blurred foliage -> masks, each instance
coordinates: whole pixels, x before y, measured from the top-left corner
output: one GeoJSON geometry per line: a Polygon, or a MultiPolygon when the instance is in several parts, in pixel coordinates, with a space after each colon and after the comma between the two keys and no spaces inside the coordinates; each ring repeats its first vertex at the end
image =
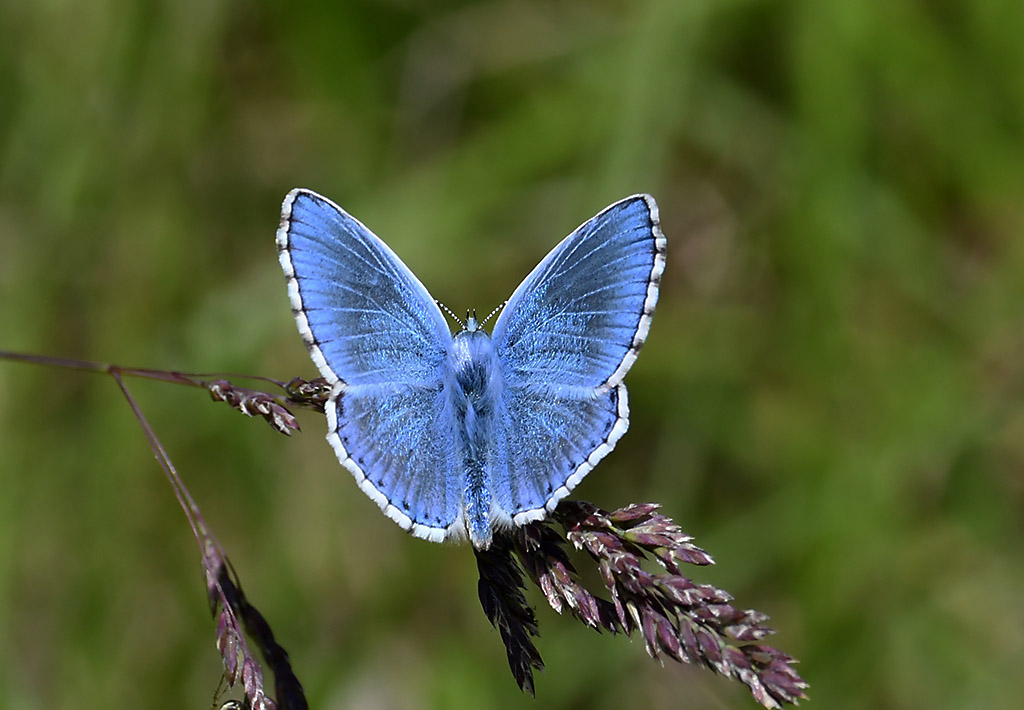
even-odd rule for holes
{"type": "MultiPolygon", "coordinates": [[[[558,239],[608,203],[639,190],[657,196],[669,242],[668,269],[649,343],[629,377],[633,430],[577,492],[605,507],[655,499],[719,561],[706,578],[773,616],[774,642],[800,659],[815,708],[1012,708],[1021,702],[1024,515],[1024,4],[1007,0],[900,2],[707,0],[279,3],[275,2],[0,1],[0,348],[182,370],[237,371],[281,377],[315,374],[292,321],[273,242],[282,197],[293,186],[309,186],[338,201],[388,241],[439,299],[456,310],[498,304],[558,239]]],[[[0,362],[0,705],[7,708],[208,707],[220,671],[196,551],[183,518],[114,382],[101,377],[0,362]]],[[[355,487],[322,438],[323,420],[305,415],[305,433],[287,440],[186,388],[132,381],[135,393],[239,571],[249,597],[272,622],[316,708],[526,707],[476,599],[476,568],[470,551],[407,538],[355,487]]],[[[636,643],[594,634],[548,611],[536,594],[546,672],[538,678],[536,707],[755,708],[744,689],[700,670],[657,667],[636,643]]]]}

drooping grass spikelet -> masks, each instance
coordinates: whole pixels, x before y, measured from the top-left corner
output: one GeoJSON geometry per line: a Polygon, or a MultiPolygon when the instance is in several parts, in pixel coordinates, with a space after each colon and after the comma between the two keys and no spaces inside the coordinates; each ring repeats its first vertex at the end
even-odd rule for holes
{"type": "Polygon", "coordinates": [[[515,679],[521,690],[534,696],[533,670],[544,670],[544,665],[532,640],[538,633],[534,612],[527,603],[523,592],[525,587],[521,571],[515,561],[509,538],[496,536],[492,545],[486,550],[475,550],[479,573],[478,594],[485,613],[490,622],[499,632],[506,649],[509,665],[515,679]]]}

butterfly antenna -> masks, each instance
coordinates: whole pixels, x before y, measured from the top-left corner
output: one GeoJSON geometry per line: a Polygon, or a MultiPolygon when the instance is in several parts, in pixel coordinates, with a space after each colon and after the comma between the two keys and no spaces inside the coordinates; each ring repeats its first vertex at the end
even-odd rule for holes
{"type": "Polygon", "coordinates": [[[504,301],[492,310],[488,316],[479,324],[482,326],[487,323],[487,322],[507,305],[507,301],[504,301]]]}
{"type": "Polygon", "coordinates": [[[435,299],[435,303],[445,312],[452,318],[464,329],[466,327],[464,322],[449,308],[439,300],[435,299]]]}

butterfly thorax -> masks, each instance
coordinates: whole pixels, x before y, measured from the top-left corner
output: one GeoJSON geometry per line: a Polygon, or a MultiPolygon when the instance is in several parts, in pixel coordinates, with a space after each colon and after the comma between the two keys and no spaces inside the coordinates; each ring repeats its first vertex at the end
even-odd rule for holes
{"type": "Polygon", "coordinates": [[[454,382],[450,388],[465,476],[462,496],[467,531],[475,547],[483,549],[490,545],[491,538],[491,497],[488,485],[488,446],[492,439],[492,432],[502,384],[498,359],[491,340],[483,330],[463,330],[454,336],[450,354],[454,382]]]}

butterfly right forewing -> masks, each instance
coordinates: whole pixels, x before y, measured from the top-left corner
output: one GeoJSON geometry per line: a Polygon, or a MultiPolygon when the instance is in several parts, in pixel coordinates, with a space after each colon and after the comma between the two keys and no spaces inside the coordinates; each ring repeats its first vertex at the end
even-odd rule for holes
{"type": "Polygon", "coordinates": [[[657,299],[665,258],[666,241],[661,231],[657,205],[649,195],[637,195],[614,203],[571,233],[549,253],[514,292],[495,324],[492,336],[509,382],[534,386],[578,388],[609,388],[621,382],[646,338],[657,299]]]}

